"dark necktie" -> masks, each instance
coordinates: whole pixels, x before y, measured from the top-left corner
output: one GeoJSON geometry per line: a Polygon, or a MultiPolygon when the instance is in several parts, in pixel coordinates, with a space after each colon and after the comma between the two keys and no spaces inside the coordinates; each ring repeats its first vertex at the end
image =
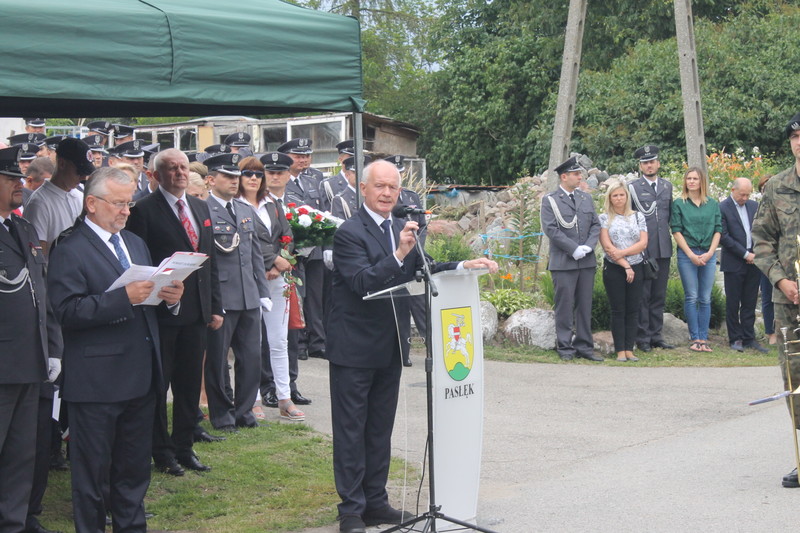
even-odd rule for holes
{"type": "Polygon", "coordinates": [[[109,240],[113,246],[118,259],[123,269],[126,270],[130,268],[130,264],[126,254],[124,250],[121,245],[120,240],[119,234],[112,234],[109,240]]]}
{"type": "Polygon", "coordinates": [[[16,240],[18,240],[17,237],[17,233],[16,228],[9,217],[4,220],[4,225],[5,225],[10,235],[16,240]]]}
{"type": "Polygon", "coordinates": [[[653,191],[654,195],[655,194],[657,193],[656,188],[656,182],[652,182],[651,184],[653,191]]]}
{"type": "Polygon", "coordinates": [[[569,193],[568,195],[573,205],[574,207],[575,205],[575,200],[574,195],[573,193],[569,193]]]}
{"type": "Polygon", "coordinates": [[[230,215],[232,220],[236,223],[236,218],[235,214],[233,210],[232,204],[231,202],[227,202],[225,208],[226,206],[226,209],[230,215]]]}
{"type": "Polygon", "coordinates": [[[391,219],[385,219],[380,225],[384,233],[385,239],[386,239],[387,247],[390,253],[394,251],[392,245],[391,223],[391,219]]]}
{"type": "Polygon", "coordinates": [[[299,176],[295,178],[292,178],[297,187],[303,192],[304,192],[304,190],[300,182],[299,176]]]}

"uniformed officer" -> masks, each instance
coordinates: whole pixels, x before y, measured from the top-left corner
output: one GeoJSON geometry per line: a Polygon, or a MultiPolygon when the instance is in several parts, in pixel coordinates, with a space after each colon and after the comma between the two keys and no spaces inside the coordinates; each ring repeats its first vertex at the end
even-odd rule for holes
{"type": "Polygon", "coordinates": [[[126,125],[120,124],[113,124],[111,132],[113,133],[114,145],[117,146],[134,140],[134,127],[126,125]]]}
{"type": "Polygon", "coordinates": [[[27,133],[45,133],[46,123],[45,119],[41,118],[24,118],[25,124],[26,124],[25,129],[27,133]]]}
{"type": "Polygon", "coordinates": [[[37,158],[37,154],[39,151],[39,146],[28,142],[16,145],[13,146],[18,146],[20,149],[18,157],[19,159],[18,163],[22,173],[27,175],[29,167],[33,160],[37,158]]]}
{"type": "Polygon", "coordinates": [[[26,517],[33,483],[40,384],[46,380],[52,381],[60,374],[61,336],[47,302],[45,275],[45,257],[38,243],[37,233],[31,224],[12,212],[22,205],[22,174],[17,163],[18,146],[0,150],[0,262],[0,323],[6,333],[0,341],[0,478],[3,488],[0,492],[0,529],[11,532],[26,531],[26,517]]]}
{"type": "Polygon", "coordinates": [[[236,427],[257,427],[257,422],[252,412],[257,395],[261,370],[260,334],[261,330],[261,306],[270,307],[265,268],[260,245],[255,233],[255,212],[249,204],[236,198],[241,174],[238,165],[240,154],[218,154],[206,160],[211,191],[207,201],[210,211],[216,249],[217,262],[225,320],[221,329],[209,332],[208,346],[205,365],[205,384],[211,424],[219,430],[234,431],[236,427]],[[230,347],[235,354],[235,376],[234,397],[232,402],[225,389],[225,374],[228,370],[227,356],[230,347]]]}
{"type": "Polygon", "coordinates": [[[580,357],[593,361],[603,361],[603,358],[594,354],[591,330],[591,311],[596,262],[594,251],[599,238],[600,226],[591,195],[578,189],[582,176],[582,169],[573,156],[554,169],[560,180],[559,188],[543,196],[541,208],[541,228],[549,240],[549,254],[548,269],[551,273],[555,290],[555,315],[557,342],[556,350],[563,360],[571,360],[575,357],[580,357]]]}
{"type": "Polygon", "coordinates": [[[14,146],[27,143],[32,146],[36,146],[37,150],[36,155],[43,157],[48,155],[48,151],[45,144],[46,135],[43,133],[22,133],[7,137],[10,146],[14,146]]]}
{"type": "Polygon", "coordinates": [[[354,141],[350,139],[341,142],[336,145],[338,152],[338,162],[342,167],[339,173],[331,177],[325,178],[320,181],[320,188],[323,193],[323,204],[324,210],[331,211],[331,206],[334,196],[344,191],[348,186],[348,180],[345,174],[344,161],[354,155],[354,141]]]}
{"type": "MultiPolygon", "coordinates": [[[[290,357],[296,349],[298,359],[304,359],[308,356],[315,357],[323,357],[325,348],[325,335],[323,322],[324,304],[324,285],[325,269],[321,247],[314,247],[309,254],[298,258],[299,274],[303,284],[300,291],[304,299],[303,308],[306,321],[305,337],[300,333],[301,329],[289,331],[290,357]]],[[[278,152],[285,153],[291,157],[293,163],[289,170],[290,179],[286,186],[285,194],[287,203],[293,202],[299,206],[306,205],[318,210],[324,210],[322,196],[319,190],[319,182],[311,175],[303,172],[309,167],[313,142],[307,138],[295,138],[278,147],[278,152]]],[[[292,400],[299,405],[306,405],[311,402],[298,393],[294,393],[292,400]]]]}
{"type": "Polygon", "coordinates": [[[56,157],[56,151],[59,143],[68,136],[62,135],[55,135],[44,139],[44,143],[47,150],[47,157],[49,157],[53,163],[55,163],[56,157]]]}
{"type": "MultiPolygon", "coordinates": [[[[756,265],[768,278],[773,286],[779,290],[773,290],[773,297],[776,331],[788,326],[788,339],[779,338],[778,346],[780,366],[782,370],[785,390],[790,390],[789,378],[794,389],[800,385],[800,357],[793,357],[787,373],[784,341],[798,339],[798,287],[798,274],[795,261],[798,257],[798,242],[797,237],[800,233],[800,218],[798,210],[800,205],[800,112],[790,120],[785,129],[795,161],[793,165],[772,177],[766,184],[752,227],[752,234],[756,265]]],[[[796,468],[782,478],[783,487],[794,488],[799,486],[796,468]]],[[[794,406],[794,426],[800,430],[800,402],[797,396],[791,396],[794,406]]],[[[792,352],[800,351],[793,343],[792,352]]]]}
{"type": "MultiPolygon", "coordinates": [[[[341,191],[332,199],[331,210],[332,215],[343,220],[347,220],[358,210],[356,188],[357,177],[356,174],[356,161],[355,156],[351,156],[343,160],[342,165],[342,170],[347,182],[346,188],[341,191]]],[[[364,156],[364,161],[363,168],[373,160],[368,156],[364,156]]]]}
{"type": "Polygon", "coordinates": [[[229,145],[231,153],[239,153],[242,158],[253,155],[251,148],[250,150],[251,135],[245,132],[237,132],[227,136],[222,144],[229,145]]]}
{"type": "Polygon", "coordinates": [[[144,171],[144,158],[145,154],[144,147],[144,142],[140,139],[135,139],[114,146],[113,152],[117,159],[129,164],[135,167],[139,174],[137,182],[137,191],[142,191],[147,189],[148,183],[147,177],[144,171]]]}
{"type": "Polygon", "coordinates": [[[87,144],[92,153],[93,163],[96,168],[101,168],[104,164],[104,160],[109,154],[104,143],[104,139],[102,135],[97,133],[93,133],[84,137],[83,139],[87,144]]]}
{"type": "MultiPolygon", "coordinates": [[[[224,153],[233,153],[232,147],[230,145],[223,143],[218,143],[220,144],[215,144],[205,147],[203,151],[196,154],[195,157],[195,161],[203,162],[210,157],[217,154],[224,153]]],[[[240,159],[242,158],[240,155],[240,159]]]]}
{"type": "Polygon", "coordinates": [[[668,278],[673,247],[669,222],[671,218],[673,186],[668,180],[659,178],[658,173],[660,168],[659,148],[653,145],[647,145],[635,151],[634,156],[639,162],[640,178],[631,183],[629,187],[633,209],[641,212],[645,217],[648,235],[648,243],[646,254],[657,263],[659,269],[657,278],[652,280],[644,279],[638,329],[636,340],[639,349],[645,352],[650,351],[652,347],[671,349],[675,347],[663,341],[662,330],[668,278]]]}
{"type": "Polygon", "coordinates": [[[103,136],[103,140],[102,144],[105,146],[108,146],[109,137],[113,134],[114,127],[110,122],[106,121],[93,121],[86,124],[90,134],[99,134],[103,136]]]}

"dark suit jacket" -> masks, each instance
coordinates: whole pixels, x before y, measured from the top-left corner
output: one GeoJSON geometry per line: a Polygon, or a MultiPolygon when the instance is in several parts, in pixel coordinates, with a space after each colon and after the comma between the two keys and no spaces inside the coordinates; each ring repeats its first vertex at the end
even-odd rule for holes
{"type": "MultiPolygon", "coordinates": [[[[85,222],[81,222],[69,236],[53,249],[50,259],[48,285],[50,299],[57,318],[61,324],[64,338],[63,377],[63,399],[74,402],[121,402],[144,396],[153,386],[162,387],[158,324],[155,309],[150,306],[132,306],[124,287],[106,293],[107,288],[124,272],[117,258],[107,246],[85,222]]],[[[122,230],[121,235],[128,250],[131,263],[152,265],[146,244],[134,234],[122,230]]]]}
{"type": "MultiPolygon", "coordinates": [[[[36,231],[28,221],[12,213],[10,219],[16,228],[19,239],[18,243],[5,228],[0,228],[0,271],[10,280],[15,279],[22,269],[27,267],[35,297],[35,307],[30,292],[30,286],[26,285],[16,292],[0,292],[0,384],[19,384],[38,383],[47,379],[47,357],[61,358],[62,342],[61,332],[48,301],[45,274],[46,259],[41,249],[36,231]]],[[[7,291],[16,288],[0,283],[0,289],[7,291]]]]}
{"type": "MultiPolygon", "coordinates": [[[[334,266],[331,297],[332,303],[326,330],[326,358],[333,364],[358,368],[384,368],[390,366],[394,360],[399,365],[399,347],[395,315],[401,331],[407,331],[410,326],[408,298],[394,298],[395,311],[389,299],[363,301],[362,297],[370,292],[374,292],[411,281],[422,260],[414,249],[407,255],[401,268],[390,249],[382,231],[363,207],[340,226],[334,237],[334,266]]],[[[396,243],[406,221],[394,218],[393,228],[396,243]]],[[[432,272],[457,268],[457,263],[433,264],[432,272]]]]}
{"type": "MultiPolygon", "coordinates": [[[[208,205],[203,201],[186,194],[188,205],[198,225],[199,251],[210,257],[198,271],[191,274],[184,282],[185,287],[178,316],[172,315],[164,306],[159,306],[159,320],[165,325],[177,326],[191,324],[200,320],[204,323],[210,322],[212,314],[222,315],[222,306],[212,227],[208,205]]],[[[140,201],[132,210],[126,228],[145,240],[154,264],[159,264],[162,260],[178,251],[193,251],[187,234],[177,217],[164,196],[160,188],[140,201]]]]}
{"type": "MultiPolygon", "coordinates": [[[[747,236],[735,203],[732,198],[729,196],[719,204],[722,224],[722,232],[720,243],[722,247],[721,260],[721,272],[736,272],[744,269],[748,266],[744,258],[747,247],[747,236]]],[[[745,204],[751,229],[759,203],[749,199],[745,204]]]]}

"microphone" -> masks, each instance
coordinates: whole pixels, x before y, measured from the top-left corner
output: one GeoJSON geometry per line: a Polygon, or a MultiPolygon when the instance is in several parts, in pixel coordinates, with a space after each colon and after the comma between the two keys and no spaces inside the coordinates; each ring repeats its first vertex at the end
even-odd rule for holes
{"type": "Polygon", "coordinates": [[[422,215],[431,214],[431,212],[420,208],[401,204],[397,204],[392,210],[392,216],[399,218],[403,218],[409,215],[422,215]]]}

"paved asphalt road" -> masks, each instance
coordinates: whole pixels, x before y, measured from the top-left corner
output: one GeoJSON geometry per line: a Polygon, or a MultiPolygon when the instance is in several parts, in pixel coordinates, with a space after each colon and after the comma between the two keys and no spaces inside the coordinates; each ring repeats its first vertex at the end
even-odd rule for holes
{"type": "MultiPolygon", "coordinates": [[[[779,368],[663,368],[611,367],[600,364],[522,364],[487,362],[483,460],[478,515],[479,526],[506,533],[553,532],[775,532],[795,530],[800,512],[800,489],[783,489],[779,480],[793,467],[794,452],[788,415],[784,401],[749,407],[747,402],[782,390],[779,368]]],[[[425,423],[423,358],[414,356],[414,367],[405,371],[393,441],[393,454],[420,466],[424,451],[425,423]]],[[[321,432],[331,433],[326,361],[312,359],[301,362],[299,385],[303,394],[313,399],[313,404],[304,408],[308,423],[321,432]]],[[[391,491],[394,506],[403,506],[413,511],[416,485],[403,490],[400,482],[391,491]]],[[[306,533],[333,533],[337,527],[312,529],[306,533]]]]}

